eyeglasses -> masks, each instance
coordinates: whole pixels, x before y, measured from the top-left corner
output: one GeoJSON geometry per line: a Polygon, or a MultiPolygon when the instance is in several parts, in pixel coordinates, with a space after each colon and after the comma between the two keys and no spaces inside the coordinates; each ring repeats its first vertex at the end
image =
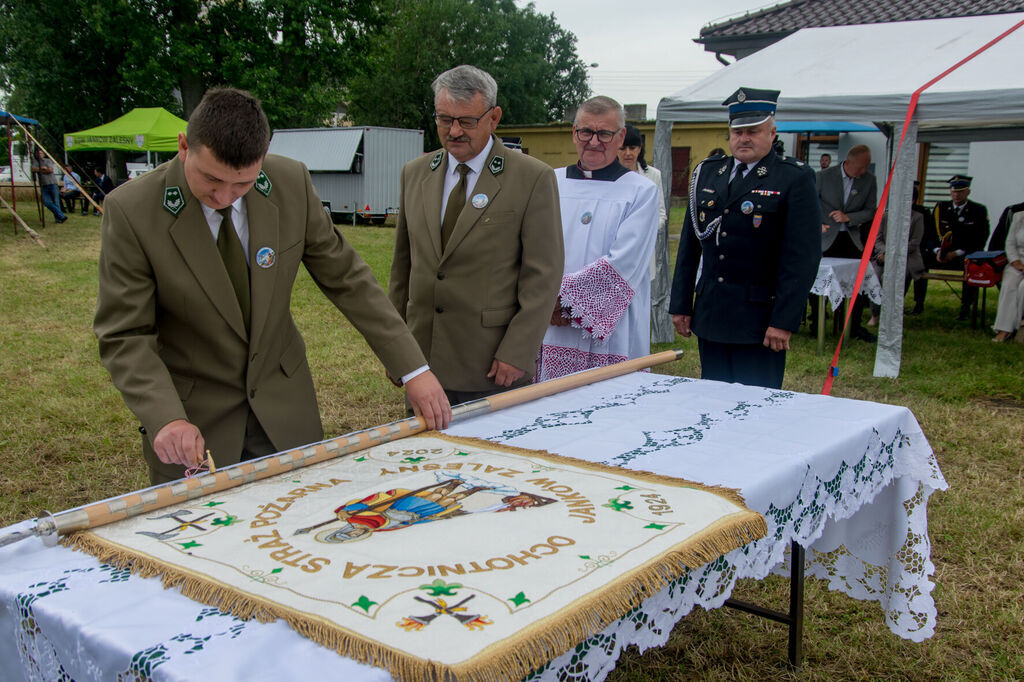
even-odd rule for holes
{"type": "Polygon", "coordinates": [[[582,142],[590,142],[595,135],[601,143],[609,143],[621,129],[613,131],[607,130],[601,130],[597,131],[587,128],[580,128],[573,131],[582,142]]]}
{"type": "Polygon", "coordinates": [[[491,105],[484,113],[477,117],[465,116],[459,117],[455,117],[439,114],[435,111],[433,116],[438,127],[445,128],[450,128],[456,120],[462,129],[467,130],[472,130],[478,127],[479,121],[496,107],[491,105]]]}

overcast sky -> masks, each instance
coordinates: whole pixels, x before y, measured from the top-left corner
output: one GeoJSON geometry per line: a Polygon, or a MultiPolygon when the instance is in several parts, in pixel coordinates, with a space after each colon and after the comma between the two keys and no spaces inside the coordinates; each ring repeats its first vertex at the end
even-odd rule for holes
{"type": "MultiPolygon", "coordinates": [[[[599,64],[589,70],[592,93],[610,96],[625,104],[644,103],[648,105],[648,118],[655,118],[658,100],[692,84],[723,67],[703,46],[693,42],[702,26],[741,15],[748,11],[779,4],[778,0],[550,0],[534,0],[535,9],[542,14],[554,14],[560,25],[577,36],[577,53],[586,64],[599,64]]],[[[517,4],[524,7],[528,2],[517,0],[517,4]]]]}

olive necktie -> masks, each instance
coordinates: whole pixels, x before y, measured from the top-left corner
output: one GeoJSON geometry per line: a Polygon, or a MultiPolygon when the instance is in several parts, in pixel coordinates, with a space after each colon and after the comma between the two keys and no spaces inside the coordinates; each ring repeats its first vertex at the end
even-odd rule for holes
{"type": "Polygon", "coordinates": [[[244,251],[231,219],[231,206],[217,211],[223,216],[217,240],[217,247],[225,267],[241,310],[246,329],[250,328],[250,316],[251,312],[249,270],[244,251]]]}
{"type": "Polygon", "coordinates": [[[454,229],[458,219],[465,205],[467,182],[466,178],[470,169],[467,164],[459,163],[456,169],[461,177],[449,196],[441,228],[441,243],[443,251],[454,229]]]}

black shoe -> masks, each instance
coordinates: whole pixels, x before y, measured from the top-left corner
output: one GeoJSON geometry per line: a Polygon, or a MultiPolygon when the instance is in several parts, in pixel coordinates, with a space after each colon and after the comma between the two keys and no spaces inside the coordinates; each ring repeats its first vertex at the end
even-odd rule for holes
{"type": "Polygon", "coordinates": [[[873,334],[862,328],[859,328],[852,331],[851,334],[852,337],[868,342],[872,342],[872,343],[877,341],[877,336],[873,334]]]}
{"type": "Polygon", "coordinates": [[[55,219],[56,224],[60,224],[65,222],[68,220],[67,216],[63,216],[65,217],[55,219]]]}
{"type": "Polygon", "coordinates": [[[961,311],[955,320],[961,322],[965,321],[969,321],[970,316],[968,311],[961,310],[961,311]]]}
{"type": "Polygon", "coordinates": [[[906,314],[915,316],[923,314],[923,304],[919,303],[916,303],[911,311],[906,314]]]}

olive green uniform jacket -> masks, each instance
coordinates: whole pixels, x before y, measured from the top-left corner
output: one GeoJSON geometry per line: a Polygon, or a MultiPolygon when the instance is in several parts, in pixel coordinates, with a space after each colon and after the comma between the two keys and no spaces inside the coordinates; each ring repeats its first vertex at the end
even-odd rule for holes
{"type": "Polygon", "coordinates": [[[102,227],[98,301],[94,324],[103,363],[128,406],[142,423],[144,453],[151,470],[173,477],[181,476],[182,468],[157,461],[151,439],[170,421],[183,418],[198,426],[218,465],[238,462],[242,450],[248,413],[252,411],[276,448],[283,450],[323,439],[323,430],[304,344],[290,313],[291,290],[301,262],[323,292],[363,335],[390,373],[398,377],[426,364],[421,351],[363,260],[333,227],[301,163],[268,154],[256,185],[245,195],[250,234],[251,333],[245,329],[242,314],[198,199],[190,193],[181,162],[177,158],[113,191],[106,199],[102,227]]]}
{"type": "Polygon", "coordinates": [[[449,155],[442,150],[411,161],[402,170],[400,204],[389,290],[392,303],[407,322],[442,386],[449,391],[482,392],[496,389],[487,375],[494,357],[526,372],[519,384],[527,382],[535,375],[537,354],[552,313],[561,282],[564,257],[559,201],[554,173],[549,166],[518,151],[506,149],[496,137],[491,152],[444,250],[440,238],[442,196],[449,155]]]}

